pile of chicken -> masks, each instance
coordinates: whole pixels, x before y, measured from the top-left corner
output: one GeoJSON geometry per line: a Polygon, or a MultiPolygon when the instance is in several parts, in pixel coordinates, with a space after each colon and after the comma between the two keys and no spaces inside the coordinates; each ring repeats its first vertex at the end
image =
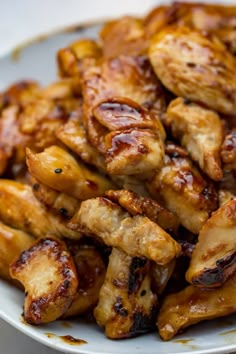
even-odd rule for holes
{"type": "Polygon", "coordinates": [[[156,325],[162,340],[168,340],[185,328],[200,321],[236,313],[236,17],[236,7],[175,3],[169,6],[157,7],[143,19],[126,17],[104,24],[98,40],[82,39],[59,51],[57,55],[60,80],[43,89],[34,81],[17,82],[0,95],[1,118],[0,123],[0,276],[25,289],[24,317],[27,322],[38,325],[62,318],[82,315],[92,310],[98,325],[104,327],[108,338],[126,338],[153,330],[156,325]]]}

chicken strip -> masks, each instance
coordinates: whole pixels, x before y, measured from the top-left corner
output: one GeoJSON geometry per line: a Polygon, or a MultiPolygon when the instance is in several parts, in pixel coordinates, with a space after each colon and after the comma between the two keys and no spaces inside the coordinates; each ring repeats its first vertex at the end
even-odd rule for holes
{"type": "Polygon", "coordinates": [[[236,270],[236,199],[232,199],[225,204],[215,212],[212,215],[204,225],[199,234],[198,241],[192,255],[189,268],[186,274],[186,280],[196,286],[205,287],[212,287],[221,286],[236,270]]]}
{"type": "Polygon", "coordinates": [[[29,248],[35,241],[34,237],[22,231],[8,226],[1,222],[0,223],[0,251],[1,249],[0,256],[0,277],[8,281],[13,282],[9,272],[9,267],[15,258],[20,256],[21,252],[29,248]]]}
{"type": "Polygon", "coordinates": [[[132,216],[138,215],[142,215],[148,217],[152,221],[159,225],[162,228],[167,231],[176,233],[179,225],[179,221],[176,215],[167,210],[156,201],[151,198],[147,197],[141,197],[136,193],[130,190],[110,190],[105,193],[105,196],[114,202],[118,204],[123,208],[129,212],[132,216]]]}
{"type": "Polygon", "coordinates": [[[90,170],[82,163],[76,160],[70,153],[58,146],[51,146],[42,152],[37,154],[33,153],[30,149],[26,149],[26,160],[28,168],[33,177],[45,185],[60,192],[65,193],[73,197],[81,200],[103,195],[105,191],[114,187],[114,184],[104,176],[90,170]]]}
{"type": "Polygon", "coordinates": [[[10,273],[13,278],[18,280],[24,285],[25,289],[24,318],[28,323],[38,325],[44,323],[52,322],[62,316],[71,304],[77,291],[78,281],[76,270],[72,257],[68,251],[66,245],[60,240],[56,240],[52,238],[43,238],[30,248],[22,253],[20,257],[10,266],[10,273]]]}
{"type": "Polygon", "coordinates": [[[197,288],[191,285],[178,293],[176,293],[166,296],[162,304],[158,318],[157,324],[160,336],[164,340],[169,340],[179,332],[187,327],[195,324],[201,321],[208,320],[228,315],[236,312],[236,272],[222,287],[215,289],[205,289],[197,288]]]}
{"type": "Polygon", "coordinates": [[[195,102],[199,102],[216,111],[227,114],[234,114],[236,107],[236,72],[235,59],[231,53],[227,51],[224,45],[215,37],[210,38],[208,35],[186,27],[171,26],[166,28],[154,36],[152,43],[149,49],[149,57],[157,76],[166,87],[177,96],[186,97],[195,102]]]}
{"type": "Polygon", "coordinates": [[[94,246],[83,245],[79,246],[70,240],[68,247],[73,257],[77,271],[79,280],[79,285],[76,296],[67,311],[63,314],[63,318],[80,315],[85,313],[91,310],[96,306],[98,302],[100,289],[104,282],[105,277],[106,269],[104,262],[101,257],[101,256],[94,246]]]}
{"type": "Polygon", "coordinates": [[[221,155],[222,159],[225,169],[230,170],[235,170],[236,172],[236,129],[235,127],[225,138],[222,146],[221,155]]]}
{"type": "Polygon", "coordinates": [[[141,215],[137,215],[132,217],[119,206],[108,199],[101,197],[83,201],[79,210],[68,224],[73,230],[78,230],[89,236],[94,236],[103,240],[106,245],[119,248],[131,256],[146,257],[161,265],[165,265],[180,254],[181,248],[177,242],[166,232],[156,224],[146,217],[141,215]]]}
{"type": "Polygon", "coordinates": [[[224,130],[222,123],[218,114],[199,105],[187,101],[182,98],[178,98],[173,100],[168,107],[165,119],[165,123],[171,130],[173,137],[179,139],[182,145],[188,152],[193,160],[197,162],[202,170],[213,180],[218,181],[222,178],[221,162],[220,155],[221,145],[223,141],[224,130]]]}
{"type": "Polygon", "coordinates": [[[29,185],[25,185],[15,181],[0,179],[0,220],[4,223],[14,228],[19,229],[36,237],[39,238],[48,233],[52,234],[57,237],[65,237],[78,239],[81,237],[81,233],[72,230],[68,228],[65,221],[49,212],[34,196],[32,189],[29,185]]]}
{"type": "Polygon", "coordinates": [[[99,294],[99,302],[94,311],[94,315],[98,324],[105,327],[106,337],[114,339],[133,337],[154,329],[157,310],[157,297],[151,292],[151,282],[149,272],[150,264],[148,260],[136,257],[132,258],[114,247],[109,258],[109,263],[104,283],[99,294]]]}
{"type": "Polygon", "coordinates": [[[211,212],[217,209],[217,194],[212,183],[205,180],[196,167],[192,163],[190,159],[186,156],[186,152],[174,144],[170,143],[166,145],[166,153],[163,168],[157,172],[153,179],[146,183],[151,195],[164,204],[165,207],[173,213],[177,215],[182,225],[188,230],[197,235],[208,218],[211,212]]]}

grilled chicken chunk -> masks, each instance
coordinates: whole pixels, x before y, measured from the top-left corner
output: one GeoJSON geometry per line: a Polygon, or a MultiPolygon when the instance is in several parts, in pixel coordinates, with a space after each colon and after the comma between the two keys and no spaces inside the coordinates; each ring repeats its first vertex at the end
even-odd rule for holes
{"type": "Polygon", "coordinates": [[[9,273],[9,267],[15,258],[19,256],[22,252],[30,247],[35,241],[34,237],[20,230],[11,227],[4,224],[4,223],[0,222],[0,277],[8,281],[13,281],[9,273]]]}
{"type": "Polygon", "coordinates": [[[65,237],[79,239],[81,234],[68,228],[65,221],[49,212],[35,197],[31,187],[15,181],[0,179],[0,220],[4,223],[14,228],[19,229],[36,237],[39,238],[48,233],[50,233],[57,237],[65,237]]]}
{"type": "Polygon", "coordinates": [[[193,30],[187,27],[170,26],[155,35],[149,50],[149,58],[158,77],[167,88],[177,96],[186,97],[195,102],[199,102],[216,111],[227,114],[234,114],[236,107],[236,71],[235,60],[232,54],[228,52],[223,44],[215,37],[210,38],[198,31],[193,30]]]}
{"type": "Polygon", "coordinates": [[[83,245],[79,246],[70,241],[68,247],[73,257],[77,271],[78,276],[79,280],[79,286],[76,295],[67,311],[63,314],[63,318],[80,315],[85,313],[93,309],[97,305],[99,297],[99,293],[105,277],[106,269],[105,265],[98,251],[92,246],[83,245]]]}
{"type": "Polygon", "coordinates": [[[148,217],[152,221],[158,224],[162,228],[167,231],[176,232],[179,225],[179,221],[176,215],[167,210],[156,201],[151,198],[147,197],[141,197],[136,193],[130,190],[109,190],[104,195],[114,202],[118,204],[123,208],[129,212],[132,216],[138,215],[142,215],[148,217]]]}
{"type": "Polygon", "coordinates": [[[236,312],[236,273],[221,287],[216,289],[204,289],[195,287],[191,285],[178,293],[167,295],[161,307],[157,324],[160,336],[164,340],[169,340],[179,332],[187,327],[197,323],[201,321],[208,320],[228,315],[236,312]]]}
{"type": "Polygon", "coordinates": [[[150,192],[157,200],[161,200],[167,209],[177,215],[182,225],[187,229],[197,235],[208,218],[211,212],[217,209],[217,194],[212,184],[204,179],[196,167],[194,167],[191,161],[186,155],[185,151],[170,142],[166,147],[166,153],[164,163],[164,165],[161,170],[157,172],[153,179],[147,183],[150,192]]]}
{"type": "Polygon", "coordinates": [[[114,339],[132,337],[152,330],[154,327],[157,309],[157,298],[150,289],[151,281],[149,273],[150,264],[148,260],[136,257],[132,258],[114,247],[109,258],[109,262],[104,284],[101,289],[99,296],[99,302],[94,311],[94,315],[98,324],[105,327],[106,337],[114,339]]]}
{"type": "Polygon", "coordinates": [[[218,114],[197,104],[187,102],[182,98],[178,98],[173,100],[168,107],[165,119],[165,124],[171,128],[171,132],[174,137],[180,140],[181,144],[189,153],[192,159],[197,162],[202,170],[212,179],[216,181],[220,180],[222,176],[220,153],[224,132],[222,123],[218,114]]]}
{"type": "Polygon", "coordinates": [[[195,286],[208,287],[212,287],[221,286],[236,270],[236,199],[232,199],[225,204],[214,213],[212,215],[204,225],[199,234],[198,241],[192,255],[189,268],[186,274],[186,279],[195,286]]]}
{"type": "Polygon", "coordinates": [[[24,318],[28,323],[38,325],[44,323],[52,322],[62,316],[71,304],[76,294],[78,285],[78,280],[75,266],[72,257],[68,251],[66,246],[62,241],[51,238],[43,238],[30,248],[22,253],[20,257],[10,266],[10,273],[13,278],[18,280],[24,285],[25,289],[24,318]]]}
{"type": "Polygon", "coordinates": [[[181,249],[178,243],[166,232],[156,224],[146,217],[141,215],[137,215],[132,217],[119,206],[108,199],[102,197],[83,201],[79,210],[71,220],[69,225],[72,229],[81,231],[88,236],[95,236],[103,240],[106,245],[116,247],[127,253],[129,256],[146,257],[156,262],[161,265],[165,265],[180,254],[181,249]]]}
{"type": "Polygon", "coordinates": [[[236,172],[236,129],[235,127],[225,138],[222,146],[221,155],[222,159],[225,169],[230,170],[235,170],[236,172]]]}
{"type": "Polygon", "coordinates": [[[33,177],[45,185],[60,192],[65,193],[73,197],[81,200],[102,195],[104,194],[106,190],[110,189],[115,186],[110,180],[96,172],[93,172],[86,167],[82,162],[78,162],[70,153],[58,146],[51,146],[42,152],[37,154],[33,153],[30,149],[26,149],[26,160],[28,168],[33,177]]]}

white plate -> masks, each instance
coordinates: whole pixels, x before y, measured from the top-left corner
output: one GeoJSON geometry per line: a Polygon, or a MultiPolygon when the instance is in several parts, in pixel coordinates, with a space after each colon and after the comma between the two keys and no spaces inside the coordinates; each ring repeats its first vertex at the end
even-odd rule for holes
{"type": "MultiPolygon", "coordinates": [[[[211,322],[200,324],[187,331],[182,335],[175,338],[169,342],[163,342],[156,333],[146,335],[133,339],[115,341],[109,340],[105,337],[103,331],[93,324],[77,320],[68,322],[71,326],[66,326],[65,321],[58,321],[46,326],[34,327],[23,323],[21,317],[23,301],[23,293],[0,280],[0,317],[27,335],[44,344],[60,351],[68,353],[113,354],[152,354],[191,353],[195,354],[206,353],[223,353],[236,351],[236,316],[211,322]],[[88,343],[84,344],[73,346],[64,342],[59,336],[69,335],[87,342],[88,343]]],[[[19,79],[26,78],[35,78],[44,83],[48,83],[56,78],[55,54],[58,48],[62,47],[79,37],[96,37],[99,26],[92,26],[91,28],[51,36],[47,39],[22,49],[17,60],[13,60],[11,55],[0,59],[0,89],[2,89],[12,82],[19,79]]]]}

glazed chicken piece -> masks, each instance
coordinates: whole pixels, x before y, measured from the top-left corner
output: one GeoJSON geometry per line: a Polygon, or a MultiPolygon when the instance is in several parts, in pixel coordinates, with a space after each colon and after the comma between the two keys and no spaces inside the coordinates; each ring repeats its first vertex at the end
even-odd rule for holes
{"type": "MultiPolygon", "coordinates": [[[[197,162],[202,170],[213,180],[218,181],[222,178],[221,162],[220,155],[221,146],[223,141],[224,132],[222,123],[218,114],[197,104],[189,102],[189,101],[182,98],[178,98],[173,100],[168,107],[164,121],[167,127],[169,127],[174,138],[180,140],[181,144],[188,152],[193,160],[197,162]]],[[[236,150],[236,139],[235,141],[235,152],[236,150]]],[[[236,151],[235,153],[235,159],[236,157],[236,151]]]]}
{"type": "Polygon", "coordinates": [[[28,323],[36,325],[52,322],[62,316],[71,304],[76,294],[78,285],[78,280],[75,266],[72,258],[64,242],[51,238],[43,238],[30,248],[22,253],[18,259],[10,266],[10,273],[13,278],[18,280],[23,284],[25,289],[24,318],[28,323]]]}
{"type": "Polygon", "coordinates": [[[67,242],[68,248],[71,253],[73,257],[74,261],[76,267],[79,280],[79,286],[75,297],[72,303],[68,309],[63,315],[63,319],[64,318],[81,315],[93,309],[97,305],[99,297],[99,293],[102,285],[103,285],[106,271],[106,268],[101,256],[94,246],[82,245],[77,245],[73,242],[67,242]]]}
{"type": "Polygon", "coordinates": [[[108,338],[115,339],[133,337],[154,329],[157,310],[157,297],[151,292],[151,281],[149,273],[150,264],[148,260],[136,257],[132,258],[114,247],[109,258],[109,262],[104,284],[101,289],[99,296],[99,302],[94,311],[94,315],[98,324],[105,328],[105,333],[108,338]]]}
{"type": "Polygon", "coordinates": [[[186,280],[196,286],[205,287],[214,287],[221,286],[236,270],[236,199],[232,199],[225,204],[215,212],[211,216],[204,225],[199,234],[197,243],[192,255],[189,268],[186,274],[186,280]]]}
{"type": "Polygon", "coordinates": [[[157,76],[166,87],[177,96],[185,97],[195,102],[199,102],[203,104],[207,107],[221,113],[230,114],[234,114],[236,107],[236,72],[235,59],[231,53],[227,51],[224,45],[215,37],[211,37],[198,31],[186,27],[170,26],[155,35],[149,49],[149,57],[157,76]]]}
{"type": "Polygon", "coordinates": [[[64,193],[81,200],[103,195],[105,191],[114,187],[114,184],[104,176],[90,170],[81,162],[77,161],[70,153],[58,146],[51,146],[40,153],[36,154],[29,149],[26,150],[26,160],[29,171],[34,178],[43,184],[57,191],[64,193]]]}
{"type": "Polygon", "coordinates": [[[168,282],[172,275],[174,271],[176,265],[176,261],[174,258],[171,262],[165,265],[159,265],[155,262],[151,262],[150,270],[151,282],[151,287],[153,290],[155,294],[162,294],[166,287],[168,282]]]}
{"type": "Polygon", "coordinates": [[[236,172],[236,129],[235,127],[225,138],[222,146],[221,155],[222,159],[225,169],[230,170],[235,170],[236,172]]]}
{"type": "Polygon", "coordinates": [[[185,151],[174,144],[168,143],[166,147],[166,153],[164,163],[164,165],[161,170],[157,172],[153,179],[147,182],[147,186],[152,196],[161,202],[164,206],[178,217],[182,225],[188,230],[197,235],[208,218],[211,212],[217,209],[217,194],[212,183],[205,180],[198,170],[187,156],[185,151]]]}
{"type": "Polygon", "coordinates": [[[159,314],[157,324],[160,336],[164,340],[169,340],[175,336],[179,332],[187,327],[195,324],[201,321],[208,320],[228,315],[236,312],[236,273],[221,287],[216,289],[204,289],[195,287],[191,285],[178,293],[167,295],[162,304],[159,314]]]}
{"type": "Polygon", "coordinates": [[[23,231],[39,238],[48,233],[60,238],[65,237],[77,239],[81,238],[81,234],[68,228],[64,219],[64,221],[59,217],[49,212],[34,196],[31,186],[22,184],[16,181],[0,179],[0,220],[4,223],[12,227],[23,231]]]}
{"type": "Polygon", "coordinates": [[[155,116],[139,105],[135,102],[129,99],[119,98],[115,98],[105,101],[97,105],[92,112],[97,128],[100,124],[99,132],[105,131],[104,138],[102,133],[95,137],[94,141],[99,151],[105,154],[106,160],[105,160],[108,173],[115,175],[132,175],[150,173],[154,170],[161,167],[163,163],[164,151],[164,141],[165,134],[162,126],[155,116]]]}
{"type": "Polygon", "coordinates": [[[4,223],[0,222],[0,251],[1,249],[0,256],[0,277],[8,281],[13,282],[9,272],[9,267],[15,258],[20,256],[21,252],[29,248],[35,241],[34,237],[20,230],[11,227],[4,224],[4,223]]]}
{"type": "Polygon", "coordinates": [[[132,56],[145,54],[147,51],[149,42],[146,37],[142,20],[134,17],[127,16],[106,23],[102,28],[100,32],[101,42],[102,42],[103,56],[106,58],[111,58],[118,57],[122,55],[132,56]]]}
{"type": "Polygon", "coordinates": [[[177,20],[177,13],[176,8],[178,3],[174,2],[172,5],[168,6],[169,5],[164,5],[158,6],[153,9],[145,16],[144,21],[144,26],[145,32],[147,37],[150,38],[154,35],[159,32],[164,28],[171,24],[176,22],[177,20]]]}
{"type": "Polygon", "coordinates": [[[162,228],[168,232],[169,231],[176,233],[179,225],[179,221],[176,215],[166,209],[162,206],[156,201],[151,198],[147,197],[141,197],[136,193],[130,190],[110,190],[105,193],[105,196],[114,202],[118,204],[123,208],[128,211],[129,214],[133,216],[138,215],[142,215],[148,217],[152,221],[159,225],[162,228]]]}
{"type": "Polygon", "coordinates": [[[131,216],[119,206],[106,198],[100,197],[83,201],[79,210],[69,222],[69,226],[74,230],[78,230],[89,236],[96,237],[102,240],[106,245],[116,247],[131,256],[144,257],[148,258],[161,265],[165,265],[180,254],[181,248],[177,242],[166,232],[155,223],[146,217],[141,215],[131,216]]]}

